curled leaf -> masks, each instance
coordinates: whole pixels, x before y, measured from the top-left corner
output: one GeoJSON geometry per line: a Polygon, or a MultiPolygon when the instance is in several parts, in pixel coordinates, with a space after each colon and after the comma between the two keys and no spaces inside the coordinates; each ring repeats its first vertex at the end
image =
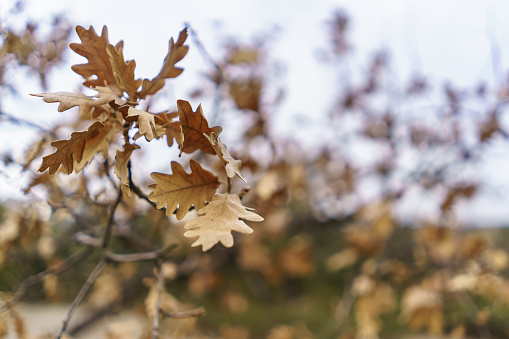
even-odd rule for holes
{"type": "Polygon", "coordinates": [[[140,134],[144,136],[147,141],[151,141],[155,137],[156,133],[155,115],[145,111],[139,110],[129,106],[124,106],[119,109],[122,114],[123,114],[124,120],[129,121],[127,122],[137,121],[140,134]]]}
{"type": "Polygon", "coordinates": [[[114,171],[117,176],[121,182],[121,188],[124,195],[130,198],[130,183],[128,169],[128,164],[131,155],[133,151],[140,148],[138,145],[132,144],[126,144],[123,151],[118,150],[115,158],[116,162],[114,167],[114,171]]]}
{"type": "Polygon", "coordinates": [[[240,170],[242,162],[233,158],[228,151],[225,145],[221,141],[216,133],[212,132],[210,136],[205,134],[204,135],[210,142],[215,151],[225,167],[225,169],[229,178],[233,178],[237,174],[243,181],[247,183],[247,181],[241,173],[240,170]]]}

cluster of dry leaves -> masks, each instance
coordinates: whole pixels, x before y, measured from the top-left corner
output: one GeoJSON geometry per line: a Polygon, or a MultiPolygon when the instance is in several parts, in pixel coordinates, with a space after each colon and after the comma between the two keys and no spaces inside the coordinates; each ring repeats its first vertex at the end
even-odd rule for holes
{"type": "MultiPolygon", "coordinates": [[[[150,80],[135,78],[135,61],[125,61],[122,42],[110,45],[105,27],[99,37],[93,29],[76,28],[82,43],[71,43],[72,50],[88,59],[86,64],[73,66],[74,71],[85,78],[84,86],[97,91],[96,96],[67,92],[35,94],[47,102],[59,103],[58,111],[78,110],[71,138],[49,142],[57,133],[49,133],[28,152],[22,168],[29,170],[44,153],[41,166],[26,190],[28,194],[43,186],[47,202],[9,209],[0,232],[1,261],[5,268],[19,260],[43,261],[42,272],[3,298],[2,311],[11,312],[2,325],[24,337],[23,318],[9,306],[26,295],[23,290],[41,283],[47,299],[55,302],[75,298],[64,291],[78,290],[90,270],[75,269],[79,278],[65,279],[65,270],[72,270],[83,255],[74,247],[101,248],[107,264],[96,277],[86,303],[98,315],[133,304],[136,321],[111,322],[104,333],[107,339],[148,337],[199,338],[221,337],[225,339],[267,338],[272,339],[355,338],[370,339],[407,335],[409,331],[453,338],[506,337],[509,330],[502,317],[509,309],[509,254],[500,247],[500,235],[467,230],[458,217],[458,208],[483,190],[482,182],[461,172],[476,162],[493,140],[507,138],[501,119],[508,96],[506,87],[498,89],[491,96],[480,88],[470,93],[446,86],[438,130],[434,119],[427,120],[393,107],[392,92],[386,88],[390,69],[387,56],[379,52],[356,79],[344,78],[336,102],[325,122],[319,123],[324,146],[317,151],[306,148],[306,138],[290,141],[272,132],[273,120],[283,95],[277,89],[278,65],[269,64],[264,43],[249,45],[232,43],[226,47],[226,55],[208,74],[210,88],[201,84],[192,99],[204,99],[213,92],[216,107],[227,128],[225,116],[243,119],[238,131],[240,144],[232,154],[220,140],[221,126],[210,127],[200,105],[194,110],[188,101],[178,100],[174,110],[154,114],[142,105],[163,88],[165,81],[182,74],[177,64],[187,53],[188,30],[181,31],[175,42],[172,38],[160,73],[150,80]],[[138,185],[132,179],[131,155],[144,151],[137,140],[143,137],[153,143],[165,138],[168,147],[175,146],[191,160],[172,161],[170,174],[150,173],[151,180],[138,185]],[[417,198],[433,197],[434,210],[410,215],[412,228],[404,228],[395,211],[418,193],[417,198]],[[462,103],[475,99],[486,103],[486,111],[470,126],[461,125],[462,103]],[[249,194],[242,188],[233,193],[237,177],[253,185],[249,194]],[[201,246],[204,253],[182,246],[174,250],[172,244],[189,244],[188,238],[197,238],[192,245],[201,246]],[[233,231],[252,235],[235,239],[240,245],[224,250],[234,244],[233,231]],[[197,322],[204,312],[195,305],[207,306],[208,316],[197,322]],[[243,220],[259,222],[254,232],[243,220]],[[264,219],[242,204],[255,207],[264,219]],[[144,305],[135,301],[145,292],[144,305]],[[143,260],[156,261],[156,266],[144,264],[143,260]],[[116,188],[118,197],[106,194],[116,188]],[[116,147],[115,157],[107,155],[116,147]]],[[[337,12],[331,24],[331,47],[321,57],[339,66],[351,50],[348,35],[349,20],[344,12],[337,12]]],[[[429,85],[420,77],[412,80],[399,99],[411,104],[420,102],[426,95],[429,85]]],[[[68,329],[75,336],[86,321],[68,329]]],[[[312,126],[313,122],[303,119],[301,126],[312,126]]]]}
{"type": "MultiPolygon", "coordinates": [[[[223,164],[229,181],[237,176],[246,181],[240,171],[241,161],[234,159],[219,138],[222,128],[218,126],[210,127],[200,105],[194,112],[189,102],[182,100],[177,101],[178,112],[156,114],[135,108],[141,100],[157,93],[164,85],[164,80],[177,77],[184,70],[175,66],[188,52],[188,46],[184,45],[187,38],[187,29],[182,30],[176,42],[172,38],[169,43],[169,49],[159,73],[152,79],[135,79],[135,60],[124,61],[122,41],[113,46],[108,41],[106,25],[99,37],[92,26],[88,30],[78,25],[76,31],[81,40],[80,44],[75,43],[69,44],[72,50],[88,59],[88,63],[72,66],[73,70],[87,80],[82,84],[98,92],[95,96],[87,96],[80,92],[63,92],[34,94],[49,103],[59,103],[58,112],[78,106],[80,118],[84,120],[95,120],[85,131],[73,132],[69,140],[58,140],[51,143],[57,151],[44,157],[38,172],[48,171],[51,175],[60,170],[65,173],[79,172],[100,152],[107,156],[110,147],[119,135],[124,139],[123,150],[116,153],[114,171],[120,181],[123,194],[130,197],[130,156],[140,146],[130,142],[128,133],[131,128],[137,131],[134,140],[143,136],[148,141],[166,136],[168,147],[177,142],[181,153],[192,153],[198,150],[210,154],[217,155],[223,164]]],[[[166,208],[166,215],[176,214],[178,220],[182,219],[193,206],[198,212],[199,218],[186,224],[187,231],[184,235],[190,237],[199,237],[193,246],[203,245],[204,252],[220,242],[227,247],[233,246],[232,230],[248,234],[253,230],[238,218],[260,222],[263,218],[243,207],[238,195],[233,193],[215,194],[221,183],[218,176],[202,167],[197,161],[191,160],[190,164],[191,174],[187,173],[179,163],[171,162],[172,174],[152,173],[152,178],[157,182],[148,187],[153,191],[147,198],[157,204],[157,208],[166,208]]]]}

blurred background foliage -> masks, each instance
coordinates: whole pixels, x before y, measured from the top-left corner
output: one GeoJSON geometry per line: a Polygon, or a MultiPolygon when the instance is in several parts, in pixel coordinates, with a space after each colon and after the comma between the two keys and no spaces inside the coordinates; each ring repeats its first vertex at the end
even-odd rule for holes
{"type": "MultiPolygon", "coordinates": [[[[163,317],[160,337],[245,339],[378,338],[504,338],[509,336],[509,299],[507,229],[482,229],[483,221],[461,219],[461,208],[467,208],[479,193],[488,190],[475,168],[494,140],[507,143],[507,127],[502,124],[507,114],[508,87],[490,88],[481,83],[475,88],[457,88],[452,84],[434,89],[423,76],[395,88],[391,80],[390,57],[386,51],[380,51],[352,77],[344,77],[345,59],[355,42],[349,41],[350,18],[344,10],[332,12],[327,26],[330,43],[318,56],[338,77],[336,96],[320,127],[323,133],[306,133],[309,123],[302,117],[300,134],[308,137],[289,140],[273,132],[273,121],[285,96],[274,77],[284,60],[275,60],[263,39],[251,43],[230,41],[224,48],[224,57],[212,61],[191,26],[191,45],[211,63],[205,78],[188,96],[215,103],[204,114],[213,124],[232,123],[237,127],[230,143],[232,154],[243,162],[242,170],[251,187],[243,202],[265,218],[265,222],[253,226],[253,235],[237,237],[233,249],[217,246],[207,253],[190,247],[191,241],[183,237],[182,223],[134,196],[123,200],[116,213],[112,249],[118,253],[146,252],[178,243],[161,270],[167,281],[161,301],[165,311],[185,311],[204,305],[207,316],[178,319],[163,317]],[[440,92],[441,103],[412,111],[412,103],[427,103],[431,91],[440,92]],[[310,138],[323,140],[315,150],[303,152],[310,138]]],[[[40,130],[42,136],[26,153],[25,159],[16,159],[5,149],[0,161],[33,176],[24,188],[26,201],[3,201],[0,210],[0,288],[3,298],[0,337],[10,333],[21,338],[27,337],[28,318],[16,310],[16,302],[70,304],[97,261],[98,255],[82,241],[100,237],[116,192],[110,157],[96,157],[91,167],[77,175],[36,173],[42,155],[51,151],[50,142],[66,135],[69,127],[79,129],[83,121],[78,120],[45,131],[35,122],[1,111],[0,123],[24,124],[40,130]]],[[[84,304],[88,314],[72,322],[69,333],[78,338],[101,319],[110,319],[100,333],[106,338],[148,338],[155,299],[154,265],[150,262],[110,263],[95,283],[84,304]],[[114,318],[126,309],[137,321],[114,318]]],[[[35,22],[18,31],[2,26],[2,46],[0,50],[0,83],[2,92],[16,90],[8,74],[28,69],[45,89],[47,76],[61,61],[72,27],[66,19],[56,18],[43,36],[35,22]]],[[[210,168],[223,166],[216,160],[203,154],[199,160],[210,168]]],[[[151,182],[146,173],[138,186],[146,188],[151,182]]],[[[22,3],[9,14],[15,15],[22,10],[22,3]]],[[[310,115],[315,114],[312,101],[307,109],[310,115]]]]}

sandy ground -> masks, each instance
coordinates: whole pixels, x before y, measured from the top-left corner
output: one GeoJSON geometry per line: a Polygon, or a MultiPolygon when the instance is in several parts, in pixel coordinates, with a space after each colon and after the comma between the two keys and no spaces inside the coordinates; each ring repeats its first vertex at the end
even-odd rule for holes
{"type": "MultiPolygon", "coordinates": [[[[26,327],[27,339],[34,339],[49,333],[53,337],[61,327],[64,319],[69,309],[68,305],[29,304],[28,304],[19,304],[15,309],[23,319],[26,327]]],[[[130,312],[126,312],[112,316],[108,316],[94,324],[91,328],[75,337],[77,339],[97,339],[106,338],[107,331],[112,331],[118,334],[125,333],[126,338],[139,338],[140,331],[143,327],[143,320],[136,316],[130,312]]],[[[71,324],[80,320],[87,314],[87,310],[79,307],[71,321],[71,324]]],[[[10,334],[6,338],[13,339],[17,338],[11,323],[10,334]]]]}

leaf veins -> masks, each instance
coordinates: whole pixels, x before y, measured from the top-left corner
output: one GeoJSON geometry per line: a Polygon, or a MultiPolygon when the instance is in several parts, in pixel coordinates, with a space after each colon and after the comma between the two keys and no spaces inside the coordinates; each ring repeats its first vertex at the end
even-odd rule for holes
{"type": "Polygon", "coordinates": [[[99,86],[104,86],[105,82],[109,85],[116,87],[116,80],[111,65],[109,56],[106,49],[109,44],[107,34],[107,27],[103,25],[102,33],[99,37],[92,26],[87,30],[81,26],[77,26],[76,31],[81,41],[81,44],[76,43],[72,43],[69,45],[72,50],[78,54],[88,59],[88,63],[86,64],[72,65],[72,70],[86,79],[83,85],[88,87],[99,86]],[[94,75],[97,75],[96,79],[90,78],[94,75]]]}
{"type": "Polygon", "coordinates": [[[199,163],[192,159],[190,162],[191,173],[189,175],[178,162],[172,162],[171,165],[173,174],[169,175],[160,173],[151,173],[151,177],[157,182],[148,187],[153,191],[149,196],[149,200],[156,203],[156,207],[159,209],[167,205],[166,214],[170,216],[176,209],[176,216],[179,221],[185,216],[190,208],[194,205],[197,210],[205,206],[205,202],[211,200],[217,189],[220,184],[218,178],[212,173],[207,170],[203,169],[199,163]]]}
{"type": "Polygon", "coordinates": [[[218,136],[222,130],[221,126],[217,126],[210,128],[200,105],[194,113],[189,102],[182,100],[178,100],[177,104],[180,123],[183,136],[183,141],[180,149],[180,153],[191,153],[198,149],[199,149],[208,154],[216,154],[216,152],[209,141],[204,135],[209,135],[214,131],[218,136]]]}
{"type": "Polygon", "coordinates": [[[62,166],[65,173],[70,174],[75,170],[79,173],[87,163],[90,162],[96,153],[101,152],[107,155],[110,141],[110,137],[116,130],[112,122],[103,123],[96,120],[86,131],[72,132],[70,140],[62,140],[54,141],[51,145],[57,148],[55,152],[47,156],[43,157],[43,161],[38,171],[43,172],[49,168],[49,174],[53,174],[62,166]]]}
{"type": "Polygon", "coordinates": [[[185,227],[188,231],[184,233],[184,237],[199,237],[192,245],[193,247],[202,245],[202,251],[207,251],[220,241],[226,247],[233,247],[234,241],[231,231],[235,231],[246,234],[251,234],[253,231],[242,219],[259,222],[264,220],[262,217],[243,206],[238,194],[217,194],[209,204],[198,210],[199,217],[186,223],[185,227]]]}
{"type": "Polygon", "coordinates": [[[122,47],[120,46],[117,48],[112,45],[108,45],[106,48],[107,52],[110,57],[110,62],[112,66],[113,73],[117,81],[120,90],[125,91],[129,96],[131,100],[136,100],[137,90],[140,86],[142,82],[141,78],[135,81],[134,70],[136,66],[136,62],[133,60],[126,62],[124,58],[123,51],[122,47]]]}

